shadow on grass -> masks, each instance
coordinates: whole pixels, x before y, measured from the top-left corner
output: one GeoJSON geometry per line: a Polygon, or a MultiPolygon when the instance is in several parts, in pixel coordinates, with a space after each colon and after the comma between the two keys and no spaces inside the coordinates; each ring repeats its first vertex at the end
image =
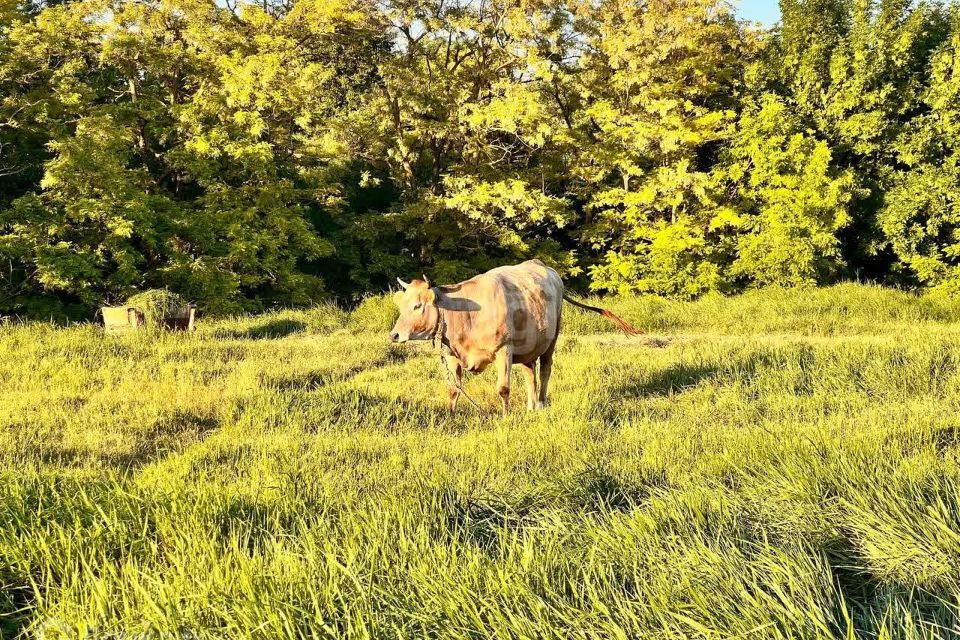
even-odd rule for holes
{"type": "Polygon", "coordinates": [[[176,409],[168,415],[162,417],[140,432],[124,435],[137,441],[129,450],[115,452],[49,443],[35,443],[26,437],[12,450],[14,458],[19,462],[30,461],[61,467],[76,467],[94,463],[119,470],[134,470],[172,453],[176,453],[201,440],[221,425],[216,417],[198,412],[176,409]]]}
{"type": "Polygon", "coordinates": [[[631,377],[614,386],[610,395],[615,398],[620,397],[633,398],[639,396],[668,396],[680,393],[697,386],[703,382],[717,378],[721,372],[718,367],[710,365],[700,365],[676,364],[656,372],[651,376],[643,376],[631,377]]]}
{"type": "Polygon", "coordinates": [[[592,399],[588,412],[589,417],[599,420],[608,426],[617,424],[630,416],[632,412],[642,405],[643,399],[673,397],[720,376],[720,369],[713,366],[676,364],[665,369],[653,372],[643,371],[626,372],[619,380],[615,380],[605,388],[606,393],[598,394],[592,399]]]}
{"type": "Polygon", "coordinates": [[[337,516],[336,510],[326,504],[308,503],[311,508],[305,513],[301,510],[287,509],[271,504],[259,503],[248,497],[242,496],[230,496],[227,500],[203,515],[218,532],[227,551],[233,541],[239,541],[250,554],[261,553],[269,545],[269,541],[279,538],[294,539],[304,535],[304,529],[312,523],[337,516]]]}
{"type": "Polygon", "coordinates": [[[565,489],[569,496],[568,500],[575,509],[586,512],[630,511],[644,503],[654,491],[668,487],[669,483],[666,476],[662,471],[652,472],[640,482],[630,482],[616,476],[603,468],[591,467],[573,478],[572,482],[565,489]]]}
{"type": "Polygon", "coordinates": [[[720,362],[698,363],[676,363],[655,372],[636,371],[626,373],[625,377],[611,385],[609,395],[610,399],[623,398],[629,399],[646,396],[669,396],[681,394],[709,382],[731,384],[739,380],[750,384],[762,370],[780,368],[790,363],[783,356],[762,352],[753,352],[739,355],[720,362]]]}
{"type": "Polygon", "coordinates": [[[436,407],[417,401],[375,393],[366,388],[351,388],[332,386],[318,390],[321,395],[317,401],[317,410],[310,413],[311,423],[305,426],[307,432],[315,433],[327,430],[369,428],[379,431],[390,432],[412,428],[423,430],[442,426],[440,422],[446,414],[436,407]]]}
{"type": "Polygon", "coordinates": [[[317,390],[328,385],[346,380],[363,370],[362,368],[352,367],[345,371],[315,370],[294,374],[271,377],[265,377],[261,379],[261,385],[265,388],[282,392],[308,392],[317,390]]]}
{"type": "Polygon", "coordinates": [[[463,540],[495,558],[500,554],[504,544],[512,537],[523,535],[525,529],[537,525],[536,512],[543,507],[541,498],[533,494],[514,499],[507,499],[497,496],[476,497],[464,495],[454,490],[447,489],[439,493],[440,512],[444,514],[445,519],[443,531],[463,540]]]}
{"type": "MultiPolygon", "coordinates": [[[[615,422],[627,416],[642,405],[644,399],[671,398],[685,394],[708,385],[720,386],[738,384],[745,385],[744,394],[750,394],[760,376],[768,369],[782,369],[785,363],[781,355],[760,352],[750,352],[715,361],[673,363],[659,370],[627,369],[619,368],[606,373],[610,381],[604,388],[606,392],[597,395],[589,414],[606,422],[615,422]]],[[[805,388],[795,390],[799,395],[805,388]]]]}
{"type": "Polygon", "coordinates": [[[540,529],[543,524],[542,519],[554,517],[558,508],[572,514],[593,514],[602,517],[618,512],[629,512],[647,503],[652,494],[669,486],[666,476],[660,472],[653,472],[646,478],[633,482],[617,477],[605,469],[591,467],[567,479],[518,495],[491,494],[479,496],[465,494],[453,488],[435,489],[424,489],[425,493],[433,492],[436,504],[426,508],[444,514],[445,525],[442,529],[496,558],[511,541],[540,529]]]}
{"type": "Polygon", "coordinates": [[[304,332],[308,326],[300,320],[281,319],[269,321],[243,330],[217,330],[214,334],[217,338],[230,339],[246,339],[250,340],[277,339],[304,332]]]}
{"type": "MultiPolygon", "coordinates": [[[[957,630],[958,616],[943,593],[935,593],[910,585],[887,585],[869,569],[869,563],[849,537],[841,536],[829,541],[820,549],[827,561],[835,589],[843,604],[842,610],[836,602],[834,619],[839,622],[849,614],[856,629],[866,637],[883,637],[882,628],[898,620],[890,619],[892,602],[897,602],[900,615],[908,612],[916,627],[939,631],[957,630]]],[[[838,637],[845,634],[845,628],[838,624],[836,630],[838,637]]],[[[947,636],[933,635],[923,637],[956,637],[952,634],[947,636]]]]}
{"type": "Polygon", "coordinates": [[[278,375],[268,374],[261,375],[260,383],[264,388],[284,392],[294,391],[307,392],[316,391],[322,388],[345,382],[364,372],[391,365],[400,364],[411,358],[416,356],[416,353],[390,345],[381,356],[367,362],[355,364],[343,369],[333,368],[321,368],[289,374],[282,374],[278,375]]]}
{"type": "Polygon", "coordinates": [[[933,447],[939,456],[945,456],[958,447],[960,447],[960,425],[954,424],[947,424],[934,429],[930,436],[933,447]]]}
{"type": "Polygon", "coordinates": [[[25,631],[29,624],[29,617],[34,604],[34,596],[29,577],[16,575],[12,570],[0,570],[0,584],[4,585],[0,595],[0,638],[13,638],[26,637],[25,631]]]}

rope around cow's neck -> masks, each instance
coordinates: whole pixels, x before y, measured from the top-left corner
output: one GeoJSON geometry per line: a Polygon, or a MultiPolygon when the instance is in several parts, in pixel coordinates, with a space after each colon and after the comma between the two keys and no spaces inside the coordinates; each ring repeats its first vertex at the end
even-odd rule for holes
{"type": "Polygon", "coordinates": [[[477,410],[483,412],[482,408],[466,391],[458,380],[456,376],[450,369],[446,356],[453,356],[451,348],[443,343],[444,335],[446,329],[446,325],[443,312],[439,305],[436,305],[438,316],[438,322],[432,340],[434,348],[439,352],[441,364],[446,374],[449,383],[453,385],[477,410]]]}

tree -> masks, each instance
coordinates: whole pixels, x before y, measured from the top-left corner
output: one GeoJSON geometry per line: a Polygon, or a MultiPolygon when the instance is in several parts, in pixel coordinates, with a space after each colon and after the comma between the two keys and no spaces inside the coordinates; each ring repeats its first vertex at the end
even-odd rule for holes
{"type": "Polygon", "coordinates": [[[557,239],[558,232],[573,221],[573,213],[564,195],[564,165],[559,157],[568,142],[559,131],[565,128],[563,98],[557,99],[558,79],[571,43],[570,14],[559,4],[544,2],[495,2],[393,2],[385,10],[396,54],[386,59],[379,70],[382,81],[361,121],[366,130],[365,138],[380,141],[364,150],[364,157],[392,182],[399,196],[388,214],[360,219],[361,230],[370,242],[373,268],[388,274],[429,265],[439,279],[454,280],[506,261],[538,256],[567,274],[575,270],[574,254],[557,239]]]}
{"type": "Polygon", "coordinates": [[[15,293],[5,306],[35,304],[36,297],[75,301],[88,308],[146,287],[169,286],[201,302],[209,312],[260,308],[273,304],[306,304],[324,294],[322,278],[309,273],[308,261],[332,253],[333,246],[315,232],[310,219],[339,206],[340,147],[333,142],[327,127],[349,103],[372,70],[357,65],[367,54],[343,48],[367,46],[378,34],[360,5],[302,2],[289,12],[277,14],[250,6],[230,10],[202,0],[161,0],[145,2],[82,2],[46,9],[34,20],[15,24],[1,77],[16,88],[4,103],[5,111],[18,115],[22,131],[44,131],[43,179],[0,214],[0,249],[19,270],[19,286],[32,296],[15,293]]]}
{"type": "Polygon", "coordinates": [[[892,259],[886,250],[887,243],[876,217],[897,165],[896,142],[910,122],[923,111],[921,96],[927,85],[930,56],[946,35],[945,20],[939,4],[906,0],[783,0],[781,26],[764,55],[767,84],[764,90],[778,94],[800,120],[801,125],[829,146],[833,165],[839,170],[851,171],[856,188],[848,206],[850,223],[837,232],[848,275],[861,275],[877,278],[889,275],[892,259]]]}
{"type": "Polygon", "coordinates": [[[52,156],[48,145],[55,137],[67,134],[67,122],[77,122],[104,80],[94,70],[101,30],[98,23],[83,19],[93,8],[89,6],[50,6],[33,17],[24,5],[5,6],[4,22],[0,26],[0,285],[0,312],[26,310],[33,314],[47,316],[71,301],[60,288],[45,289],[40,282],[42,267],[36,262],[34,241],[40,238],[52,248],[68,254],[54,233],[45,235],[44,226],[27,229],[31,219],[43,223],[36,201],[24,201],[18,208],[10,209],[13,202],[39,188],[44,165],[52,156]]]}
{"type": "Polygon", "coordinates": [[[397,274],[427,271],[437,280],[454,281],[507,262],[536,257],[598,291],[652,293],[686,298],[754,286],[822,284],[855,274],[934,286],[954,281],[954,150],[952,55],[958,26],[934,0],[783,0],[781,25],[766,31],[737,21],[724,0],[196,0],[0,1],[0,313],[88,316],[93,307],[145,288],[170,287],[215,313],[304,304],[332,295],[348,298],[388,286],[397,274]]]}
{"type": "Polygon", "coordinates": [[[960,173],[960,146],[957,142],[960,129],[960,11],[954,6],[951,38],[936,52],[931,65],[930,84],[923,98],[929,112],[915,119],[897,147],[904,168],[897,173],[880,215],[883,232],[907,273],[924,285],[935,287],[953,294],[960,293],[960,173]]]}
{"type": "Polygon", "coordinates": [[[737,129],[718,173],[736,195],[725,215],[716,217],[714,225],[736,233],[736,257],[731,266],[731,274],[753,285],[807,285],[827,282],[843,267],[837,232],[850,222],[848,206],[854,193],[852,172],[833,167],[830,146],[806,132],[798,119],[778,97],[765,93],[758,103],[745,109],[738,122],[737,129]]]}
{"type": "Polygon", "coordinates": [[[721,195],[714,192],[711,174],[719,148],[727,141],[734,121],[746,47],[737,24],[724,5],[710,0],[657,0],[639,3],[625,0],[609,0],[595,6],[585,5],[581,11],[589,25],[579,86],[585,106],[577,118],[588,142],[575,170],[586,185],[587,222],[584,238],[595,249],[605,252],[602,260],[591,268],[594,289],[625,292],[636,291],[688,297],[728,286],[722,265],[730,258],[716,236],[712,222],[722,211],[721,195]]]}

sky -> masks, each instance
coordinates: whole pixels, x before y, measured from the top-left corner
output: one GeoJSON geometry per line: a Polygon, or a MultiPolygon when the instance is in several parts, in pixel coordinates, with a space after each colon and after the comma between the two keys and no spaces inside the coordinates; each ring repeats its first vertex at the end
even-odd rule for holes
{"type": "Polygon", "coordinates": [[[738,6],[738,13],[741,18],[760,22],[771,25],[779,19],[779,5],[778,0],[740,0],[734,4],[738,6]]]}

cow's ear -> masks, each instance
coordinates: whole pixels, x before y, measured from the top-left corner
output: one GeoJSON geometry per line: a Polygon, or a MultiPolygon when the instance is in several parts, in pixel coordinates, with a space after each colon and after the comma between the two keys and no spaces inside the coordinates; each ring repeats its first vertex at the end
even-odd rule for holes
{"type": "Polygon", "coordinates": [[[430,287],[425,294],[425,302],[428,304],[435,304],[437,299],[436,290],[430,287]]]}
{"type": "Polygon", "coordinates": [[[399,306],[404,293],[403,291],[396,291],[398,292],[394,292],[393,297],[394,302],[399,306]]]}

